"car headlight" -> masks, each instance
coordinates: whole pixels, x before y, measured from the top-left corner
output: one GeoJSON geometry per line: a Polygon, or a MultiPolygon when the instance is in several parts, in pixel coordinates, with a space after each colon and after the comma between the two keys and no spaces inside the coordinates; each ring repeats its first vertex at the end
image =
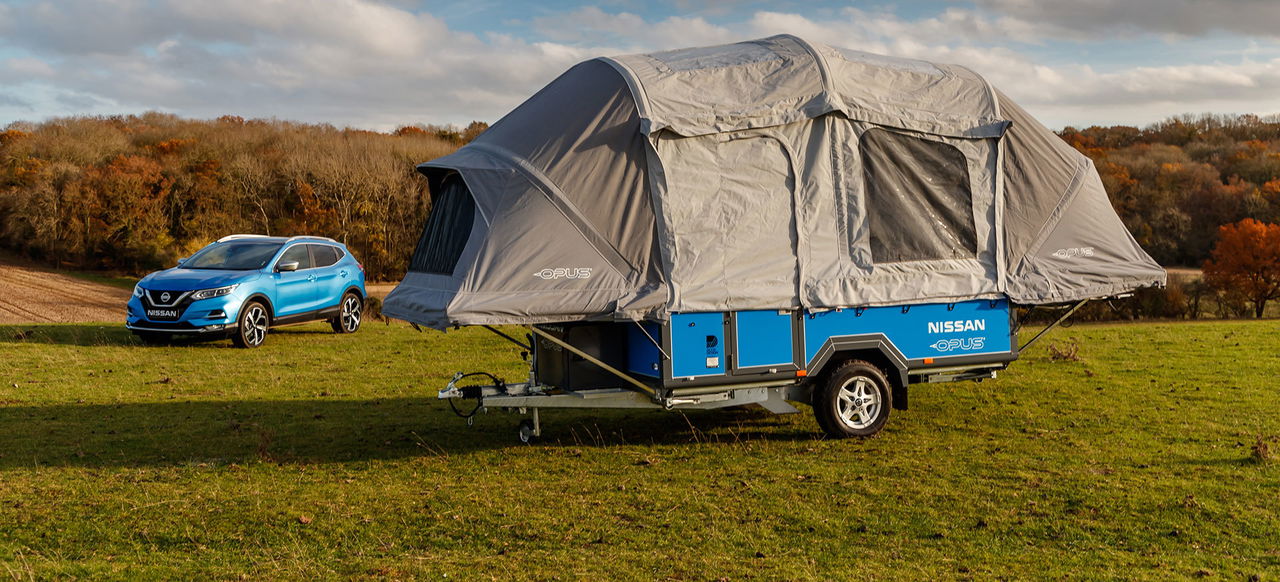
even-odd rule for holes
{"type": "Polygon", "coordinates": [[[144,293],[142,289],[139,284],[138,286],[137,283],[133,289],[133,296],[136,297],[142,297],[144,293]]]}
{"type": "Polygon", "coordinates": [[[224,296],[230,294],[238,285],[230,285],[222,287],[195,291],[191,296],[193,300],[199,300],[224,296]]]}

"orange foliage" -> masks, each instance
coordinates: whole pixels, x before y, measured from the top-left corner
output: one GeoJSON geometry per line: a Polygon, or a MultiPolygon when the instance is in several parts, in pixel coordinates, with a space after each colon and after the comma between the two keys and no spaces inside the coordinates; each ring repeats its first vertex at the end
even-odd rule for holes
{"type": "Polygon", "coordinates": [[[14,176],[17,183],[23,185],[29,185],[33,184],[42,178],[49,163],[39,158],[26,158],[14,168],[14,176]]]}
{"type": "Polygon", "coordinates": [[[1216,288],[1232,293],[1238,293],[1252,303],[1257,317],[1261,317],[1269,300],[1280,299],[1280,225],[1260,222],[1249,217],[1237,223],[1219,227],[1219,239],[1211,253],[1212,258],[1204,264],[1204,276],[1207,283],[1216,288]]]}
{"type": "Polygon", "coordinates": [[[331,208],[325,207],[317,196],[313,186],[305,182],[297,181],[294,185],[294,189],[297,194],[300,212],[296,213],[290,225],[292,231],[320,234],[327,234],[334,233],[337,229],[337,213],[331,208]]]}
{"type": "MultiPolygon", "coordinates": [[[[140,272],[172,264],[172,260],[228,233],[323,234],[343,240],[363,262],[370,278],[388,280],[402,275],[417,241],[429,203],[426,182],[414,169],[414,164],[451,153],[457,146],[454,127],[422,125],[407,131],[411,140],[358,129],[226,116],[206,122],[153,112],[137,115],[56,118],[36,124],[16,124],[0,130],[0,247],[55,264],[83,268],[114,268],[140,272]]],[[[477,134],[485,124],[475,123],[466,130],[477,134]]]]}
{"type": "Polygon", "coordinates": [[[0,132],[0,147],[6,146],[23,138],[29,137],[29,133],[13,129],[0,132]]]}
{"type": "Polygon", "coordinates": [[[160,142],[153,147],[156,152],[160,155],[170,155],[178,153],[190,145],[195,143],[195,139],[171,139],[160,142]]]}
{"type": "Polygon", "coordinates": [[[413,126],[402,126],[394,131],[393,134],[400,137],[426,136],[430,133],[421,127],[413,126]]]}

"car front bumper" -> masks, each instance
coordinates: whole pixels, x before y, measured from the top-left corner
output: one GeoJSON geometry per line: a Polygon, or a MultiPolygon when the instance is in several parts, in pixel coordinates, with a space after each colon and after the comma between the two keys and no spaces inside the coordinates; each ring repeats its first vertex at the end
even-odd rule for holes
{"type": "Polygon", "coordinates": [[[149,319],[144,315],[146,307],[140,299],[136,296],[129,299],[125,327],[135,333],[154,333],[200,335],[209,335],[224,334],[237,328],[237,317],[240,298],[232,296],[199,300],[183,306],[177,320],[159,320],[149,319]]]}
{"type": "Polygon", "coordinates": [[[213,324],[202,326],[176,326],[171,324],[184,322],[153,322],[142,320],[136,322],[126,321],[126,328],[134,332],[181,334],[211,334],[224,333],[236,329],[237,324],[213,324]]]}

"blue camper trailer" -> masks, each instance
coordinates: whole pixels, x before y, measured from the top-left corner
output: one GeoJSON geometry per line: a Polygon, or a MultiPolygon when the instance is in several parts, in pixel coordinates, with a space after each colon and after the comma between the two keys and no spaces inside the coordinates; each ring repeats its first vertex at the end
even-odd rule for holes
{"type": "Polygon", "coordinates": [[[455,153],[417,166],[431,189],[431,210],[403,281],[385,300],[383,314],[437,329],[486,325],[532,353],[528,379],[510,384],[484,374],[458,374],[439,396],[474,401],[472,411],[501,407],[530,413],[520,432],[527,439],[540,433],[538,410],[553,407],[716,408],[754,404],[775,412],[794,412],[793,402],[810,404],[823,431],[832,437],[869,436],[883,428],[891,409],[905,409],[911,384],[990,378],[1018,357],[1014,306],[1072,306],[1164,283],[1165,273],[1138,245],[1115,214],[1094,165],[972,71],[959,66],[868,54],[783,35],[732,44],[594,59],[576,65],[455,153]],[[527,325],[527,338],[511,337],[496,325],[527,325]]]}
{"type": "Polygon", "coordinates": [[[776,413],[799,412],[789,402],[811,403],[822,429],[831,437],[870,436],[882,429],[892,409],[907,409],[909,384],[993,378],[1018,356],[1013,313],[1007,300],[980,299],[960,302],[825,310],[766,310],[672,314],[669,323],[631,322],[543,324],[532,326],[531,367],[529,382],[466,387],[461,373],[439,394],[440,398],[473,398],[478,406],[523,410],[532,416],[518,428],[524,442],[541,434],[539,408],[610,408],[707,409],[756,404],[776,413]]]}

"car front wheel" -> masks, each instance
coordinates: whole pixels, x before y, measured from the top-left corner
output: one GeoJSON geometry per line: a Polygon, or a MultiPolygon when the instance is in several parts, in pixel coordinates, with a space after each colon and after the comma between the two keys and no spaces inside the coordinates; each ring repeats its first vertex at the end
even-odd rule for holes
{"type": "Polygon", "coordinates": [[[349,292],[343,296],[338,316],[330,320],[331,325],[335,333],[353,333],[359,329],[362,320],[363,310],[363,301],[357,293],[349,292]]]}
{"type": "Polygon", "coordinates": [[[232,338],[235,345],[242,348],[253,348],[262,345],[266,338],[270,324],[270,317],[267,308],[260,302],[255,301],[245,305],[240,312],[237,329],[232,338]]]}

